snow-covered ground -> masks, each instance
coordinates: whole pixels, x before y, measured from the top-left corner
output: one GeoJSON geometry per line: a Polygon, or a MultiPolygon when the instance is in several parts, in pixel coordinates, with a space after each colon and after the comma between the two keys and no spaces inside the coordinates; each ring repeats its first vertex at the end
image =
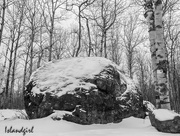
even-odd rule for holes
{"type": "MultiPolygon", "coordinates": [[[[5,128],[9,129],[12,126],[13,129],[20,129],[23,127],[29,129],[33,127],[33,133],[26,133],[26,136],[180,136],[180,134],[171,134],[158,132],[155,128],[151,126],[149,119],[139,119],[132,117],[125,119],[120,123],[114,124],[115,123],[105,124],[101,124],[85,125],[81,125],[61,120],[62,121],[55,121],[50,118],[51,117],[45,117],[47,118],[40,119],[28,120],[20,119],[0,120],[0,136],[23,136],[23,134],[21,133],[15,133],[9,134],[11,133],[5,133],[5,128]]],[[[0,113],[7,115],[10,117],[9,114],[13,115],[9,109],[8,113],[1,110],[0,113]]]]}

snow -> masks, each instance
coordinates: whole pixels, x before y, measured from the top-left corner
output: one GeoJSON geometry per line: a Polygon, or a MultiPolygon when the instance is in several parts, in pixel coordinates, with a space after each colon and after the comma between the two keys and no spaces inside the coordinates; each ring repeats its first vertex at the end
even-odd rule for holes
{"type": "Polygon", "coordinates": [[[123,83],[127,84],[127,88],[125,92],[124,93],[128,92],[129,91],[133,91],[131,92],[138,93],[136,92],[137,88],[136,84],[133,79],[130,78],[124,74],[123,74],[120,72],[119,72],[121,80],[121,85],[123,83]]]}
{"type": "Polygon", "coordinates": [[[116,64],[107,59],[99,57],[88,57],[82,58],[84,57],[80,57],[78,58],[74,58],[59,60],[53,61],[55,62],[50,62],[46,64],[42,67],[40,68],[32,74],[30,81],[34,81],[35,87],[33,87],[32,91],[34,95],[39,93],[43,93],[55,91],[53,93],[58,96],[61,96],[69,91],[75,90],[73,89],[75,88],[80,88],[89,89],[93,88],[96,89],[97,87],[93,84],[82,81],[82,79],[84,79],[88,77],[90,79],[92,78],[103,70],[106,66],[111,65],[115,67],[119,67],[116,64]]]}
{"type": "Polygon", "coordinates": [[[62,119],[65,114],[72,115],[72,113],[67,111],[64,111],[54,110],[54,113],[47,117],[45,118],[58,119],[62,119]]]}
{"type": "Polygon", "coordinates": [[[6,120],[21,119],[26,119],[27,118],[27,114],[26,114],[25,110],[13,110],[8,109],[4,110],[0,110],[0,121],[2,120],[6,120]]]}
{"type": "Polygon", "coordinates": [[[151,111],[152,111],[156,109],[155,107],[151,102],[143,100],[143,105],[146,105],[148,110],[151,111]]]}
{"type": "Polygon", "coordinates": [[[158,110],[154,110],[153,113],[155,116],[155,118],[159,120],[160,121],[172,120],[175,118],[173,117],[180,116],[180,114],[178,114],[172,111],[165,109],[156,109],[158,110]]]}
{"type": "MultiPolygon", "coordinates": [[[[65,113],[70,114],[69,112],[65,111],[55,111],[55,113],[54,113],[48,117],[40,119],[28,120],[17,119],[13,120],[1,120],[0,123],[0,136],[21,136],[24,134],[18,134],[12,133],[14,134],[5,133],[5,127],[10,128],[11,126],[15,129],[19,129],[23,127],[26,128],[30,128],[34,127],[33,132],[32,134],[25,134],[28,136],[122,136],[153,136],[179,136],[179,134],[174,134],[164,133],[158,132],[155,128],[151,126],[149,119],[147,117],[145,120],[132,117],[125,119],[120,123],[99,124],[87,125],[81,125],[61,120],[62,121],[55,121],[54,122],[53,117],[58,117],[62,118],[62,115],[67,114],[65,113]]],[[[14,113],[14,110],[0,110],[0,113],[6,116],[6,118],[12,118],[12,116],[8,113],[14,113]]]]}
{"type": "MultiPolygon", "coordinates": [[[[6,120],[0,121],[0,136],[21,136],[24,134],[20,133],[14,134],[5,133],[5,127],[10,128],[11,126],[15,129],[19,129],[23,127],[26,128],[30,128],[34,127],[33,132],[32,134],[27,133],[26,136],[179,136],[179,134],[174,134],[164,133],[158,132],[155,128],[151,126],[149,119],[147,117],[145,120],[132,117],[125,119],[121,122],[119,123],[101,124],[85,125],[81,125],[61,120],[62,121],[56,121],[51,118],[58,115],[60,117],[67,112],[61,111],[63,112],[57,111],[56,112],[48,117],[40,119],[28,120],[17,119],[13,120],[6,120]]],[[[10,112],[10,110],[4,111],[6,110],[1,110],[0,113],[5,112],[10,112]]],[[[10,117],[8,114],[7,115],[10,117]]]]}

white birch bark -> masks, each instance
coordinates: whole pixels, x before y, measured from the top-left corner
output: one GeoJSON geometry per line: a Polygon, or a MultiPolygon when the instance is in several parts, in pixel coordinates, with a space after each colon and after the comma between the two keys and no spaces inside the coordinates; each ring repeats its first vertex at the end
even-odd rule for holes
{"type": "Polygon", "coordinates": [[[167,66],[168,62],[167,57],[167,51],[164,42],[163,36],[164,36],[163,32],[162,15],[162,0],[154,0],[155,14],[155,21],[156,39],[156,56],[157,74],[157,86],[158,86],[157,90],[160,96],[160,108],[169,109],[171,109],[170,106],[169,90],[168,87],[167,82],[168,84],[167,75],[167,66]]]}
{"type": "MultiPolygon", "coordinates": [[[[153,1],[151,0],[144,0],[145,2],[145,12],[144,17],[146,18],[148,25],[149,36],[150,46],[151,56],[151,60],[153,72],[153,82],[155,86],[155,91],[157,87],[157,73],[156,58],[156,34],[155,27],[154,16],[154,12],[153,1]]],[[[159,103],[160,101],[158,96],[156,96],[156,107],[159,107],[159,103]]]]}

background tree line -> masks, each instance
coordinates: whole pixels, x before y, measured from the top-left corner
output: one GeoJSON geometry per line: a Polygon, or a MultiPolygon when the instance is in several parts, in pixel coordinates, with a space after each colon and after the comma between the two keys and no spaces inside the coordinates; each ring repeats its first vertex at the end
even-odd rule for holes
{"type": "MultiPolygon", "coordinates": [[[[130,1],[122,0],[75,0],[77,1],[69,0],[1,0],[0,3],[0,108],[23,108],[23,92],[32,72],[44,64],[49,61],[71,57],[92,56],[98,56],[108,58],[120,66],[123,71],[136,81],[140,90],[143,94],[145,100],[148,100],[155,104],[155,98],[154,87],[152,79],[153,78],[149,42],[148,37],[147,24],[144,17],[143,0],[134,0],[130,1]]],[[[164,38],[168,53],[169,65],[168,63],[169,84],[171,91],[171,101],[172,109],[180,112],[180,58],[180,38],[179,34],[180,32],[179,1],[177,0],[163,0],[164,38]]]]}

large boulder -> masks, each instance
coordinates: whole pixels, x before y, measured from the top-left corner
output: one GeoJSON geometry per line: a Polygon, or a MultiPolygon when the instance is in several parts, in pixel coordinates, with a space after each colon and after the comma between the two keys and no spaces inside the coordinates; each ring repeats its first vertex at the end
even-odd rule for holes
{"type": "Polygon", "coordinates": [[[140,117],[144,117],[145,115],[143,107],[143,99],[141,93],[137,89],[133,81],[121,72],[117,65],[109,60],[104,58],[96,57],[90,57],[86,58],[73,58],[61,60],[50,62],[45,65],[37,70],[33,73],[24,93],[25,107],[27,113],[30,119],[40,118],[45,117],[53,113],[55,110],[66,111],[72,114],[65,114],[62,119],[82,124],[91,124],[96,123],[101,124],[115,122],[120,122],[124,118],[132,116],[140,117]]]}
{"type": "Polygon", "coordinates": [[[150,112],[149,116],[151,123],[151,125],[155,127],[158,131],[162,132],[171,133],[180,133],[180,114],[178,114],[172,111],[164,109],[157,109],[150,112]]]}

